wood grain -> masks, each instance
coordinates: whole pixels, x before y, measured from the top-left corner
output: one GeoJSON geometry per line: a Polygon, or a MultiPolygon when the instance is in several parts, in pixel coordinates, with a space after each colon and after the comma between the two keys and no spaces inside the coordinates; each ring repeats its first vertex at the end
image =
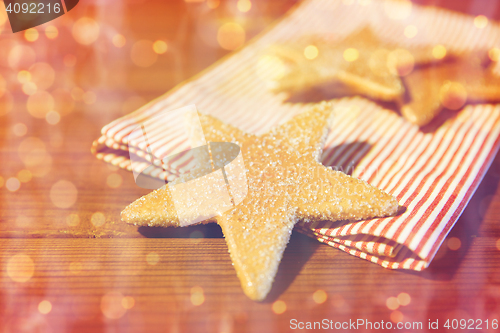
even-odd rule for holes
{"type": "MultiPolygon", "coordinates": [[[[0,118],[0,175],[5,181],[27,168],[17,149],[26,138],[36,138],[43,142],[52,162],[48,173],[22,184],[19,190],[12,192],[3,185],[0,190],[0,332],[267,332],[290,331],[290,320],[347,322],[362,319],[373,322],[402,320],[423,322],[423,329],[410,331],[427,331],[428,320],[439,320],[441,326],[448,319],[500,319],[500,189],[500,156],[496,158],[479,188],[429,268],[423,272],[391,271],[334,249],[297,233],[293,234],[282,261],[271,293],[264,302],[253,302],[243,294],[231,262],[219,226],[211,225],[174,229],[138,228],[120,222],[119,213],[126,205],[149,191],[136,186],[130,173],[110,167],[90,155],[90,147],[103,125],[172,88],[228,53],[203,41],[197,32],[199,20],[225,20],[237,15],[223,2],[212,14],[207,14],[206,3],[188,3],[181,1],[131,1],[116,4],[114,13],[109,4],[99,6],[81,1],[75,9],[61,19],[60,35],[47,51],[47,39],[28,44],[21,35],[0,34],[0,41],[11,38],[36,49],[40,60],[51,64],[56,71],[56,80],[50,91],[57,88],[72,89],[76,87],[96,93],[96,102],[89,104],[76,100],[74,109],[55,125],[50,125],[43,119],[34,119],[26,109],[26,97],[15,77],[20,69],[9,68],[0,58],[0,71],[15,102],[13,110],[0,118]],[[105,25],[126,36],[128,44],[122,49],[111,47],[110,40],[91,47],[76,45],[67,26],[83,16],[94,17],[105,25]],[[159,56],[154,65],[144,68],[133,65],[129,56],[131,45],[141,39],[169,41],[169,52],[159,56]],[[68,208],[58,208],[51,198],[51,188],[60,180],[70,181],[77,190],[77,201],[68,208]],[[13,265],[21,254],[33,261],[33,275],[25,282],[19,282],[13,265]],[[387,300],[406,292],[411,298],[410,304],[393,310],[388,307],[387,300]],[[77,65],[71,68],[61,66],[62,58],[69,53],[76,55],[77,65]],[[18,122],[27,125],[25,136],[15,136],[13,128],[18,122]],[[122,184],[114,189],[107,184],[109,175],[118,175],[122,184]],[[125,295],[134,298],[134,305],[126,311],[120,302],[125,295]],[[316,303],[312,295],[319,290],[325,291],[327,298],[323,303],[316,303]],[[43,300],[49,301],[52,307],[50,313],[42,314],[38,307],[43,300]],[[273,312],[273,304],[279,300],[286,304],[286,310],[280,314],[273,312]],[[101,212],[105,222],[101,225],[92,224],[92,215],[101,212]],[[78,214],[79,224],[68,225],[69,214],[78,214]],[[449,247],[456,239],[460,240],[460,249],[452,251],[449,247]]],[[[252,37],[286,12],[296,2],[291,0],[267,1],[253,1],[255,11],[248,14],[248,37],[252,37]]],[[[440,1],[438,5],[467,12],[472,6],[440,1]]],[[[498,14],[475,12],[498,19],[498,14]]]]}

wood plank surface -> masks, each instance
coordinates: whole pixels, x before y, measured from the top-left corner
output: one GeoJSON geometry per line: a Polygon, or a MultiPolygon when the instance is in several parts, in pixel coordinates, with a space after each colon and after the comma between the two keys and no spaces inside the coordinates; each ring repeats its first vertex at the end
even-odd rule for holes
{"type": "MultiPolygon", "coordinates": [[[[395,324],[399,321],[422,323],[422,328],[414,327],[402,332],[426,332],[430,321],[439,321],[440,332],[447,319],[475,319],[474,326],[493,333],[492,319],[500,320],[500,156],[496,158],[474,196],[429,268],[422,272],[392,271],[347,254],[297,233],[292,235],[269,297],[264,302],[253,302],[244,295],[231,263],[220,228],[216,224],[175,229],[139,228],[121,223],[120,212],[128,204],[149,191],[136,186],[131,173],[109,166],[91,156],[90,147],[103,125],[157,97],[229,53],[216,43],[217,25],[243,16],[236,8],[236,1],[223,1],[212,10],[206,2],[128,0],[104,3],[81,1],[70,13],[51,23],[58,28],[59,36],[51,41],[44,34],[45,24],[37,41],[29,42],[22,33],[12,35],[6,22],[0,37],[0,75],[7,82],[4,90],[0,84],[0,168],[0,332],[292,332],[291,321],[340,323],[359,320],[395,324]],[[47,91],[55,96],[62,91],[71,99],[72,109],[55,104],[61,118],[52,125],[30,107],[18,72],[30,69],[35,62],[50,64],[56,76],[47,91]],[[138,66],[130,56],[136,42],[166,40],[169,49],[147,67],[138,66]],[[100,23],[99,38],[89,46],[76,43],[72,27],[84,15],[100,23]],[[37,59],[24,63],[9,63],[6,39],[31,48],[37,59]],[[127,42],[122,48],[112,45],[115,34],[122,34],[127,42]],[[14,102],[9,112],[5,112],[6,95],[14,102]],[[24,180],[17,190],[13,178],[24,180]]],[[[293,0],[255,1],[243,20],[247,40],[266,28],[295,4],[293,0]]],[[[423,3],[499,19],[497,0],[482,7],[476,2],[428,1],[423,3]]],[[[339,331],[373,331],[362,324],[357,330],[350,326],[339,331]]]]}

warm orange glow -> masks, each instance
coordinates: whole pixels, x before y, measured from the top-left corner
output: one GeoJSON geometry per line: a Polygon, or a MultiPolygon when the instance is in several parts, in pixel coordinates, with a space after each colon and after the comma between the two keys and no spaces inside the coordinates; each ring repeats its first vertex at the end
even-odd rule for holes
{"type": "Polygon", "coordinates": [[[44,300],[40,302],[38,306],[38,311],[42,314],[46,314],[50,313],[52,309],[52,305],[50,301],[44,300]]]}
{"type": "Polygon", "coordinates": [[[495,62],[499,61],[500,57],[500,49],[495,47],[490,50],[489,49],[488,55],[491,61],[495,61],[495,62]]]}
{"type": "Polygon", "coordinates": [[[304,55],[307,59],[312,60],[318,57],[319,51],[317,47],[313,45],[308,45],[304,50],[304,55]]]}
{"type": "Polygon", "coordinates": [[[31,76],[31,82],[35,83],[38,89],[42,90],[46,90],[52,86],[54,82],[55,78],[55,71],[49,63],[39,62],[32,65],[29,69],[31,76]]]}
{"type": "Polygon", "coordinates": [[[241,12],[245,13],[251,10],[252,4],[250,0],[238,0],[237,5],[238,10],[241,12]]]}
{"type": "Polygon", "coordinates": [[[30,81],[31,81],[31,74],[29,71],[25,70],[22,70],[18,72],[17,77],[18,81],[22,84],[26,83],[30,81]]]}
{"type": "Polygon", "coordinates": [[[220,0],[207,0],[207,5],[210,9],[214,9],[218,7],[220,4],[220,0]]]}
{"type": "Polygon", "coordinates": [[[74,67],[76,65],[77,57],[72,54],[67,54],[63,59],[64,65],[67,67],[74,67]]]}
{"type": "MultiPolygon", "coordinates": [[[[8,18],[7,13],[5,9],[4,1],[0,1],[0,25],[1,26],[6,22],[8,18]]],[[[0,32],[2,30],[0,26],[0,32]]]]}
{"type": "Polygon", "coordinates": [[[388,309],[393,310],[394,310],[398,309],[400,304],[399,303],[397,298],[395,297],[389,297],[386,301],[386,305],[388,309]]]}
{"type": "Polygon", "coordinates": [[[164,54],[168,49],[168,45],[165,41],[159,40],[158,40],[154,42],[153,47],[154,52],[158,54],[164,54]]]}
{"type": "Polygon", "coordinates": [[[443,105],[447,108],[453,110],[457,110],[461,108],[465,104],[467,100],[467,92],[465,88],[461,83],[452,81],[446,81],[440,89],[440,100],[443,105]]]}
{"type": "Polygon", "coordinates": [[[74,274],[78,274],[83,268],[82,264],[81,263],[77,261],[78,262],[71,262],[69,265],[69,270],[74,274]]]}
{"type": "Polygon", "coordinates": [[[17,178],[13,177],[9,178],[8,178],[5,184],[7,189],[8,190],[12,192],[19,190],[21,184],[19,180],[17,178]]]}
{"type": "Polygon", "coordinates": [[[76,101],[82,100],[83,98],[84,93],[83,89],[82,89],[78,87],[74,87],[71,91],[71,94],[72,98],[76,101]]]}
{"type": "Polygon", "coordinates": [[[100,28],[97,22],[91,18],[87,17],[82,17],[75,22],[72,29],[72,34],[75,40],[79,43],[83,45],[89,45],[93,43],[98,39],[100,32],[100,28]]]}
{"type": "Polygon", "coordinates": [[[488,22],[488,18],[486,16],[482,15],[479,15],[474,18],[474,24],[477,28],[481,29],[487,26],[488,22]]]}
{"type": "Polygon", "coordinates": [[[45,118],[47,122],[48,123],[52,125],[56,125],[60,120],[60,114],[56,111],[53,110],[47,113],[45,118]]]}
{"type": "Polygon", "coordinates": [[[35,270],[35,266],[33,261],[28,255],[22,254],[17,254],[10,258],[7,265],[7,274],[13,281],[18,282],[26,282],[31,279],[33,275],[35,270]]]}
{"type": "Polygon", "coordinates": [[[418,28],[416,26],[412,25],[408,25],[404,30],[404,35],[408,38],[410,39],[415,37],[416,36],[418,32],[418,28]]]}
{"type": "Polygon", "coordinates": [[[138,40],[132,47],[130,56],[133,63],[138,66],[146,68],[152,66],[156,61],[158,56],[154,51],[153,46],[153,42],[146,40],[138,40]]]}
{"type": "Polygon", "coordinates": [[[402,322],[404,318],[403,314],[399,311],[393,311],[390,316],[391,320],[391,321],[395,323],[402,322]]]}
{"type": "Polygon", "coordinates": [[[4,178],[0,176],[0,188],[4,186],[5,182],[4,178]]]}
{"type": "Polygon", "coordinates": [[[54,107],[54,100],[51,94],[45,91],[38,91],[28,97],[27,103],[27,107],[28,111],[33,117],[41,119],[45,118],[46,114],[51,111],[54,107]]]}
{"type": "Polygon", "coordinates": [[[276,314],[281,314],[285,312],[287,308],[287,307],[285,302],[281,300],[278,300],[274,302],[272,306],[272,311],[276,314]]]}
{"type": "Polygon", "coordinates": [[[498,251],[499,250],[500,252],[500,238],[498,239],[497,240],[495,244],[498,251]]]}
{"type": "Polygon", "coordinates": [[[30,96],[36,93],[38,89],[38,88],[36,84],[32,82],[27,82],[22,85],[22,90],[26,95],[30,96]]]}
{"type": "Polygon", "coordinates": [[[127,309],[122,306],[122,301],[124,297],[122,293],[115,291],[111,292],[107,292],[101,299],[101,310],[105,317],[112,319],[120,319],[125,313],[127,309]]]}
{"type": "Polygon", "coordinates": [[[57,27],[50,25],[45,28],[45,34],[48,39],[55,39],[57,38],[59,33],[57,27]]]}
{"type": "Polygon", "coordinates": [[[17,178],[20,182],[25,183],[29,182],[32,178],[32,173],[28,170],[22,170],[18,172],[17,177],[17,178]]]}
{"type": "Polygon", "coordinates": [[[124,36],[120,34],[116,34],[112,39],[112,42],[115,47],[121,48],[126,45],[126,40],[124,36]]]}
{"type": "Polygon", "coordinates": [[[80,219],[78,215],[79,214],[72,214],[68,215],[66,219],[66,223],[70,226],[76,226],[80,223],[80,219]]]}
{"type": "Polygon", "coordinates": [[[17,137],[21,137],[27,134],[27,128],[25,124],[21,123],[16,123],[12,128],[14,135],[19,136],[17,137]]]}
{"type": "Polygon", "coordinates": [[[343,53],[343,57],[346,61],[351,62],[352,62],[358,59],[359,55],[359,51],[357,49],[353,48],[347,48],[343,53]]]}
{"type": "Polygon", "coordinates": [[[434,46],[432,52],[433,57],[437,59],[442,59],[446,56],[447,52],[446,48],[442,45],[439,44],[439,45],[434,46]]]}
{"type": "Polygon", "coordinates": [[[190,299],[192,304],[196,306],[199,306],[203,304],[205,300],[204,292],[202,287],[196,286],[191,288],[191,295],[190,299]]]}
{"type": "Polygon", "coordinates": [[[95,93],[91,91],[88,91],[83,94],[82,99],[85,104],[93,104],[96,102],[97,98],[96,94],[95,93]]]}
{"type": "Polygon", "coordinates": [[[399,304],[403,306],[407,306],[411,302],[411,298],[409,294],[402,292],[404,293],[400,293],[397,298],[399,304]]]}
{"type": "Polygon", "coordinates": [[[9,92],[5,91],[1,97],[0,95],[0,116],[1,116],[8,113],[12,110],[13,106],[13,98],[11,94],[9,92]]]}
{"type": "Polygon", "coordinates": [[[129,296],[124,296],[122,300],[122,304],[123,308],[128,309],[126,310],[133,308],[133,307],[135,304],[135,299],[133,297],[129,296]]]}
{"type": "Polygon", "coordinates": [[[32,65],[35,61],[36,57],[35,51],[31,47],[26,45],[19,44],[14,46],[10,49],[8,56],[7,61],[9,67],[15,69],[25,69],[32,65]]]}
{"type": "Polygon", "coordinates": [[[461,245],[461,240],[455,237],[452,237],[448,239],[447,244],[449,249],[455,251],[459,249],[460,249],[461,245]]]}
{"type": "Polygon", "coordinates": [[[327,295],[325,291],[321,290],[318,290],[313,293],[313,299],[315,303],[320,304],[324,303],[327,299],[327,295]]]}
{"type": "Polygon", "coordinates": [[[95,212],[91,217],[91,222],[95,227],[99,227],[105,224],[105,218],[104,214],[100,212],[95,212]]]}
{"type": "Polygon", "coordinates": [[[7,83],[6,81],[0,73],[0,97],[2,97],[2,96],[6,91],[7,87],[7,83]]]}
{"type": "Polygon", "coordinates": [[[112,188],[117,188],[121,186],[122,182],[122,177],[118,174],[113,173],[107,177],[107,185],[112,188]]]}
{"type": "Polygon", "coordinates": [[[53,91],[52,94],[55,103],[54,110],[55,111],[61,116],[67,115],[67,114],[71,113],[74,107],[74,101],[72,97],[70,92],[64,89],[60,88],[53,91]]]}
{"type": "Polygon", "coordinates": [[[25,39],[29,42],[33,42],[37,40],[39,37],[39,31],[34,28],[30,28],[24,31],[24,35],[25,39]]]}
{"type": "Polygon", "coordinates": [[[51,188],[50,193],[50,198],[55,207],[62,208],[68,208],[74,205],[77,199],[78,191],[76,187],[72,182],[65,180],[60,180],[54,184],[51,188]]]}
{"type": "Polygon", "coordinates": [[[245,41],[246,36],[245,31],[242,26],[233,22],[229,22],[222,25],[218,30],[217,36],[217,40],[221,48],[228,50],[233,50],[237,49],[243,45],[245,41]]]}
{"type": "Polygon", "coordinates": [[[159,255],[155,252],[151,252],[146,256],[146,260],[148,264],[153,266],[157,264],[158,263],[160,259],[159,255]]]}

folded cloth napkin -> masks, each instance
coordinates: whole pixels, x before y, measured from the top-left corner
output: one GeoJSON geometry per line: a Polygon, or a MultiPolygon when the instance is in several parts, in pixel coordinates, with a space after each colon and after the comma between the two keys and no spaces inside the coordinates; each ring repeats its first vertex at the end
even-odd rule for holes
{"type": "MultiPolygon", "coordinates": [[[[500,146],[500,105],[470,105],[457,112],[440,114],[424,131],[404,120],[399,114],[365,98],[354,96],[331,100],[336,117],[326,141],[322,163],[362,179],[394,195],[405,210],[395,217],[381,218],[355,222],[325,222],[310,224],[302,222],[297,225],[298,231],[351,254],[389,268],[421,270],[427,267],[447,234],[461,214],[487,170],[500,146]]],[[[274,94],[265,88],[265,84],[280,69],[265,55],[265,50],[271,45],[288,41],[303,35],[334,33],[341,39],[350,33],[369,24],[374,32],[382,38],[403,46],[412,44],[429,45],[443,44],[455,52],[492,48],[500,30],[497,24],[490,23],[481,29],[477,28],[472,17],[439,9],[414,6],[409,10],[398,1],[360,1],[310,0],[299,5],[278,23],[239,51],[225,58],[192,80],[186,82],[136,111],[112,122],[102,129],[102,136],[94,142],[92,149],[97,158],[131,171],[133,166],[139,174],[145,167],[130,161],[128,136],[137,125],[166,110],[172,110],[194,103],[201,112],[212,115],[251,133],[262,133],[309,108],[312,96],[300,96],[301,101],[295,102],[285,93],[274,94]],[[413,39],[405,38],[404,31],[408,25],[416,26],[418,33],[413,39]]],[[[166,153],[171,146],[182,144],[166,132],[149,137],[149,145],[163,148],[166,153]]],[[[130,152],[147,165],[148,152],[143,147],[130,145],[130,152]]],[[[170,176],[159,166],[147,169],[148,175],[167,180],[170,176]]]]}

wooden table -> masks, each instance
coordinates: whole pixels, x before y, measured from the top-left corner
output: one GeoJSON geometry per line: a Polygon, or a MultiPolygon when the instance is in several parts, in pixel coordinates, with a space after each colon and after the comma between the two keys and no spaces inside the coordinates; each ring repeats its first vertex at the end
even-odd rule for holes
{"type": "MultiPolygon", "coordinates": [[[[0,36],[0,73],[6,82],[5,90],[0,83],[0,190],[0,326],[3,332],[268,332],[289,331],[311,322],[343,327],[342,331],[356,331],[349,322],[362,323],[357,330],[368,331],[366,321],[376,326],[399,321],[423,324],[402,331],[428,331],[429,323],[439,320],[440,331],[447,319],[474,319],[474,327],[491,328],[493,319],[500,320],[500,194],[498,187],[500,176],[500,157],[496,158],[473,198],[429,268],[423,272],[391,271],[354,257],[296,233],[291,238],[269,297],[264,302],[253,302],[244,295],[231,263],[220,228],[214,225],[162,230],[129,226],[120,222],[120,211],[129,203],[148,192],[135,185],[132,175],[95,159],[89,148],[103,125],[160,95],[228,53],[217,45],[214,35],[222,22],[239,19],[246,30],[247,41],[294,5],[292,0],[252,1],[253,8],[246,14],[237,11],[236,2],[223,2],[213,9],[217,2],[149,1],[130,0],[99,5],[83,1],[70,13],[39,28],[38,40],[29,43],[23,33],[4,32],[0,36]],[[24,72],[35,62],[48,63],[54,70],[56,80],[45,89],[57,98],[55,107],[45,110],[43,96],[27,105],[30,86],[22,83],[24,72]],[[76,43],[74,35],[86,42],[94,37],[92,21],[79,21],[91,34],[83,37],[72,31],[75,22],[85,15],[99,23],[97,39],[87,45],[76,43]],[[168,50],[158,55],[140,48],[157,40],[167,41],[168,50]],[[26,46],[19,61],[8,58],[13,44],[7,40],[26,46]],[[47,25],[55,25],[59,31],[56,39],[48,39],[43,31],[47,25]],[[120,39],[116,34],[122,34],[127,43],[120,48],[120,39]],[[52,108],[60,112],[60,119],[53,113],[44,117],[52,108]],[[138,52],[135,64],[129,55],[138,52]],[[11,102],[11,111],[5,114],[6,105],[11,102]],[[22,180],[19,189],[13,177],[22,180]]],[[[438,5],[458,10],[500,18],[490,3],[486,8],[471,2],[440,1],[438,5]]],[[[50,83],[50,73],[38,75],[40,88],[50,83]]]]}

